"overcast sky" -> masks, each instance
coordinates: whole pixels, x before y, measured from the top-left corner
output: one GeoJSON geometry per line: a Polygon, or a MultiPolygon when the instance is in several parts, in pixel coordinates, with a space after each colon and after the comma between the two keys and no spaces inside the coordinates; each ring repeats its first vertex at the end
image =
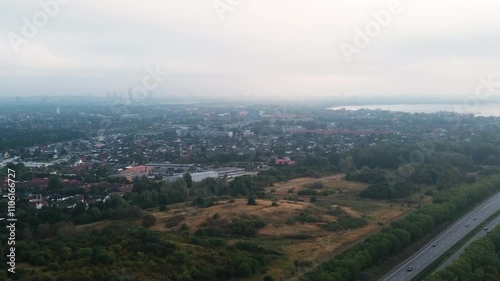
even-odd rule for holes
{"type": "Polygon", "coordinates": [[[372,13],[387,10],[390,0],[162,0],[68,0],[32,38],[26,38],[22,31],[26,19],[33,23],[33,16],[43,10],[37,0],[1,0],[0,5],[0,95],[104,95],[108,92],[125,92],[130,88],[141,85],[148,66],[159,66],[162,71],[169,73],[153,92],[158,96],[195,96],[263,98],[272,96],[289,99],[301,97],[372,96],[376,95],[413,96],[434,94],[441,96],[466,96],[473,93],[479,75],[499,73],[500,61],[500,0],[401,0],[398,14],[391,14],[391,22],[376,35],[368,37],[371,43],[346,59],[341,47],[348,45],[355,47],[356,28],[364,30],[367,24],[374,20],[372,13]]]}

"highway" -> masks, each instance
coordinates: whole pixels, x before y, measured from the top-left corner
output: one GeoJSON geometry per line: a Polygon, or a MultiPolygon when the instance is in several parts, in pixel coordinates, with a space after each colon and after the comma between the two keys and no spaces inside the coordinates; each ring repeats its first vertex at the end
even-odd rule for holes
{"type": "MultiPolygon", "coordinates": [[[[460,257],[460,256],[470,244],[486,235],[487,235],[487,231],[482,230],[474,236],[451,257],[442,264],[435,272],[439,271],[452,264],[452,262],[460,257]]],[[[486,227],[491,230],[500,225],[500,215],[499,215],[492,221],[488,223],[486,227]]]]}
{"type": "Polygon", "coordinates": [[[471,211],[445,230],[417,252],[406,260],[397,266],[379,280],[382,281],[410,281],[421,272],[463,238],[477,226],[500,209],[500,193],[497,193],[471,211]]]}

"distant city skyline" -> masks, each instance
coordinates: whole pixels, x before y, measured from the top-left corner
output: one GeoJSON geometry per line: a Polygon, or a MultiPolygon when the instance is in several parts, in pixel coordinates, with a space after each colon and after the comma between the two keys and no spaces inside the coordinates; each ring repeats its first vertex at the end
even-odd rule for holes
{"type": "Polygon", "coordinates": [[[479,76],[491,75],[499,82],[500,19],[497,15],[500,3],[492,0],[456,1],[363,0],[357,1],[254,0],[250,1],[206,0],[162,1],[158,0],[122,1],[17,0],[0,3],[0,35],[0,96],[68,96],[87,95],[104,96],[109,92],[127,93],[132,88],[137,99],[150,91],[158,98],[239,98],[247,100],[275,99],[280,100],[335,98],[393,97],[399,99],[435,96],[442,99],[464,97],[473,95],[479,76]]]}

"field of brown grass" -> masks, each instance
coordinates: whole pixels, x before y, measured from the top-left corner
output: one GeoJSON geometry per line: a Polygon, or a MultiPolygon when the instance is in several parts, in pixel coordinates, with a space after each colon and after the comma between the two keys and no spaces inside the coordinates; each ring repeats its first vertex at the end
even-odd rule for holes
{"type": "MultiPolygon", "coordinates": [[[[277,184],[267,190],[277,203],[277,207],[272,205],[272,200],[258,199],[257,204],[253,206],[247,205],[247,199],[224,200],[209,208],[184,207],[163,212],[153,212],[158,223],[151,229],[162,232],[177,232],[182,224],[187,224],[191,235],[204,224],[216,216],[218,222],[222,225],[230,224],[233,219],[249,215],[259,217],[265,220],[267,225],[259,230],[257,237],[251,238],[260,245],[278,249],[286,254],[283,260],[272,261],[267,272],[278,278],[294,279],[327,259],[379,230],[382,226],[410,212],[412,208],[401,208],[399,204],[379,201],[359,200],[357,194],[368,186],[363,183],[345,181],[344,175],[339,174],[318,179],[310,178],[301,178],[277,184]],[[361,228],[336,231],[330,231],[320,227],[329,222],[334,222],[339,218],[329,212],[338,206],[344,213],[354,218],[363,218],[368,223],[361,228]],[[324,187],[317,191],[328,191],[328,196],[317,196],[318,202],[312,203],[308,201],[311,196],[297,196],[297,191],[304,189],[307,185],[320,181],[324,187]],[[319,219],[314,222],[302,222],[286,223],[290,219],[295,218],[305,210],[314,213],[319,219]],[[295,260],[302,262],[307,262],[308,266],[297,268],[293,265],[295,260]],[[286,200],[290,195],[291,188],[297,201],[286,200]]],[[[262,280],[262,276],[253,276],[250,280],[262,280]]]]}

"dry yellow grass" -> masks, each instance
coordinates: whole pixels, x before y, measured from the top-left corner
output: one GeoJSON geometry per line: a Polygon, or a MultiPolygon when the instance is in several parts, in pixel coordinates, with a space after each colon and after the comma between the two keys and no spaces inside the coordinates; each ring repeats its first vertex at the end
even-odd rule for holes
{"type": "MultiPolygon", "coordinates": [[[[259,230],[259,243],[280,247],[286,254],[287,263],[282,260],[277,260],[270,263],[268,270],[276,277],[280,276],[287,279],[293,279],[291,275],[293,260],[312,261],[314,266],[324,261],[333,255],[355,243],[364,239],[381,228],[380,224],[386,224],[411,211],[411,209],[401,209],[398,205],[393,206],[388,202],[378,202],[354,200],[357,193],[368,186],[363,183],[344,181],[344,175],[335,175],[319,179],[311,178],[302,178],[276,184],[268,189],[278,199],[278,206],[272,206],[272,201],[258,199],[255,206],[247,205],[247,199],[237,199],[231,202],[224,200],[211,207],[203,209],[192,207],[185,207],[181,209],[173,209],[166,212],[153,212],[158,222],[152,229],[163,232],[177,231],[183,223],[187,224],[191,233],[193,233],[218,213],[218,222],[222,224],[230,223],[233,218],[249,215],[262,217],[268,224],[259,230]],[[368,219],[368,223],[362,228],[332,232],[321,228],[320,224],[336,221],[337,217],[327,213],[329,208],[334,208],[338,206],[352,217],[368,219]],[[310,196],[300,196],[305,201],[299,202],[280,200],[289,195],[288,190],[294,188],[295,193],[306,185],[317,181],[322,182],[325,190],[336,190],[336,194],[321,198],[321,206],[306,201],[310,196]],[[311,223],[304,223],[298,222],[290,225],[286,223],[287,219],[297,216],[306,209],[310,209],[321,218],[321,222],[311,223]],[[174,227],[165,228],[165,224],[168,220],[182,215],[184,220],[174,227]],[[337,202],[328,206],[328,199],[337,202]],[[344,201],[341,196],[349,199],[344,201]]],[[[262,280],[262,276],[254,276],[248,280],[262,280]]]]}
{"type": "Polygon", "coordinates": [[[345,180],[345,174],[337,174],[335,175],[329,176],[317,179],[318,178],[313,178],[307,177],[295,179],[282,183],[278,183],[271,187],[267,190],[273,190],[273,195],[280,196],[285,196],[289,195],[288,190],[293,189],[295,195],[297,191],[304,189],[309,184],[317,182],[321,182],[324,186],[325,189],[332,189],[336,190],[340,192],[359,192],[365,189],[368,185],[364,183],[348,181],[345,180]]]}

